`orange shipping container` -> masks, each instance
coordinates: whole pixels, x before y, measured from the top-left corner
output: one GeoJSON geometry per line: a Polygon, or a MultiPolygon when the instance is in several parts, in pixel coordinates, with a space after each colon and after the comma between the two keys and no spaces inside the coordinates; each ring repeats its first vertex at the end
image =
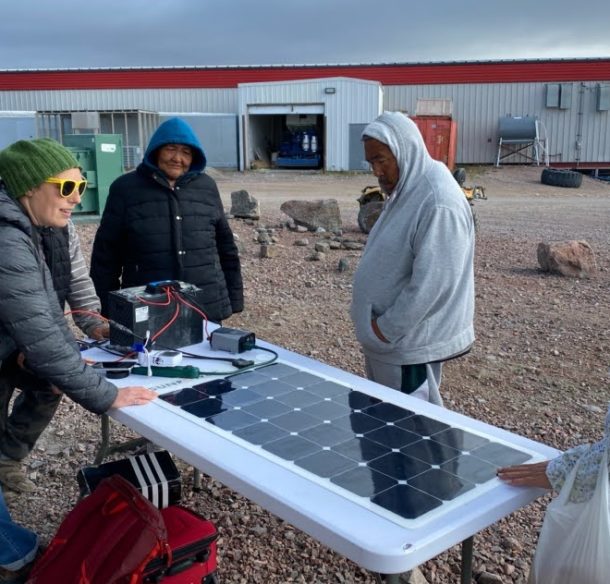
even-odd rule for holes
{"type": "Polygon", "coordinates": [[[423,137],[429,153],[433,158],[446,164],[451,171],[454,171],[457,142],[457,123],[449,117],[441,116],[415,116],[411,118],[418,127],[423,137]]]}

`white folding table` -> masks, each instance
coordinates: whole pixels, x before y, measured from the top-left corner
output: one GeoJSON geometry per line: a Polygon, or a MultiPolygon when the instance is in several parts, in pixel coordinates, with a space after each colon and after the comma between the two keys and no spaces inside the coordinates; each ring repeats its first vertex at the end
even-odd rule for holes
{"type": "MultiPolygon", "coordinates": [[[[213,477],[368,570],[391,575],[389,581],[397,581],[397,574],[410,570],[460,542],[464,542],[463,552],[471,551],[472,535],[529,503],[542,494],[540,489],[511,487],[493,478],[451,501],[414,519],[401,517],[372,503],[370,499],[346,492],[326,478],[311,474],[306,470],[193,415],[159,398],[145,406],[135,406],[109,411],[110,416],[152,442],[168,450],[187,463],[213,477]]],[[[422,401],[341,370],[259,340],[258,345],[278,352],[278,362],[321,377],[325,380],[343,385],[414,413],[525,453],[529,456],[528,462],[536,462],[554,457],[558,450],[446,409],[422,401]]],[[[199,380],[132,376],[115,382],[121,386],[139,384],[154,388],[161,395],[223,376],[203,377],[199,380]]],[[[183,362],[207,370],[234,372],[228,365],[187,359],[183,362]]],[[[196,354],[218,355],[204,342],[185,349],[196,354]]],[[[112,360],[112,356],[97,348],[85,352],[87,359],[112,360]]],[[[255,349],[239,356],[261,362],[268,359],[268,353],[255,349]]],[[[471,554],[462,577],[463,582],[470,582],[471,554]]]]}

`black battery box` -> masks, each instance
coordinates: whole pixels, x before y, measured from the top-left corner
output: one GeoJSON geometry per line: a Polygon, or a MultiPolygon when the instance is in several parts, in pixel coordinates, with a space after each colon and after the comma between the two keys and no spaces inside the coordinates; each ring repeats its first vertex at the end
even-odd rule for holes
{"type": "Polygon", "coordinates": [[[178,295],[191,305],[197,307],[203,306],[205,301],[203,291],[194,285],[173,280],[166,286],[162,286],[162,282],[156,282],[151,285],[128,288],[110,292],[108,298],[108,315],[110,322],[110,331],[109,338],[111,344],[124,347],[131,347],[135,344],[144,342],[148,331],[151,338],[156,336],[158,332],[167,327],[156,339],[154,347],[174,349],[202,342],[203,338],[203,318],[196,310],[179,301],[174,295],[178,295]],[[177,309],[178,313],[175,320],[171,322],[177,309]]]}

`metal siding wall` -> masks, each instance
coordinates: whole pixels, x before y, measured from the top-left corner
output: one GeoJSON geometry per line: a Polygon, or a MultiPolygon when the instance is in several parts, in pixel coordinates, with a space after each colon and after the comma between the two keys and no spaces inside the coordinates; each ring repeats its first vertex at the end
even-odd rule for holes
{"type": "Polygon", "coordinates": [[[12,91],[0,92],[0,110],[72,111],[86,110],[95,111],[130,110],[173,111],[213,113],[232,113],[236,111],[237,103],[237,89],[176,89],[174,90],[70,90],[48,91],[12,91]],[[29,103],[28,107],[22,106],[29,103]]]}
{"type": "Polygon", "coordinates": [[[349,157],[350,153],[350,137],[349,130],[350,124],[359,123],[368,123],[376,117],[381,107],[380,86],[376,84],[364,83],[344,79],[334,80],[333,86],[337,89],[335,94],[326,96],[327,112],[327,131],[328,141],[335,144],[332,160],[327,160],[327,171],[341,171],[348,170],[350,165],[349,157]]]}
{"type": "Polygon", "coordinates": [[[34,114],[27,115],[25,112],[23,116],[0,115],[0,150],[18,140],[26,139],[32,139],[37,137],[36,124],[36,119],[34,114]]]}
{"type": "Polygon", "coordinates": [[[182,118],[190,125],[200,141],[206,156],[208,167],[237,169],[238,158],[237,131],[237,118],[236,114],[214,115],[189,115],[183,112],[173,114],[167,113],[160,115],[160,123],[175,115],[182,118]]]}
{"type": "Polygon", "coordinates": [[[302,80],[345,77],[377,81],[386,85],[423,85],[477,83],[516,83],[589,81],[600,78],[608,78],[610,71],[610,59],[581,59],[423,63],[297,66],[293,65],[270,66],[134,68],[60,70],[40,70],[0,71],[0,85],[3,89],[60,90],[66,87],[78,89],[113,89],[234,88],[240,83],[268,83],[287,80],[302,80]]]}
{"type": "Polygon", "coordinates": [[[597,112],[595,106],[595,87],[598,83],[607,84],[609,80],[573,82],[572,107],[567,110],[545,108],[546,83],[502,83],[418,85],[391,85],[381,89],[378,84],[346,78],[326,78],[313,80],[242,85],[239,89],[103,90],[0,91],[0,110],[15,111],[98,111],[135,110],[245,114],[247,103],[324,103],[326,120],[326,170],[343,170],[349,168],[349,124],[370,122],[382,109],[415,112],[417,98],[451,98],[453,102],[453,116],[458,125],[457,162],[462,164],[493,163],[497,152],[497,130],[499,117],[508,114],[538,116],[548,133],[551,162],[572,162],[576,160],[579,118],[582,118],[582,146],[580,161],[610,163],[610,112],[597,112]],[[584,87],[582,116],[579,116],[580,88],[584,87]],[[332,95],[324,94],[324,88],[333,85],[338,91],[332,95]],[[383,95],[383,109],[378,106],[383,95]]]}
{"type": "Polygon", "coordinates": [[[349,170],[356,171],[365,171],[370,170],[369,165],[365,160],[364,146],[361,137],[363,131],[367,124],[350,124],[349,133],[349,139],[350,143],[349,150],[349,170]]]}
{"type": "Polygon", "coordinates": [[[350,137],[349,128],[352,123],[367,123],[375,119],[381,110],[382,96],[379,85],[359,83],[348,80],[341,80],[340,84],[336,84],[337,94],[329,96],[328,102],[333,104],[334,108],[329,110],[333,116],[333,125],[336,132],[336,138],[338,143],[336,166],[328,166],[328,170],[348,170],[350,165],[350,137]],[[343,98],[333,102],[331,98],[338,96],[343,98]]]}
{"type": "Polygon", "coordinates": [[[576,147],[579,113],[579,86],[585,86],[582,110],[582,145],[581,162],[610,162],[610,112],[597,112],[595,108],[595,82],[578,83],[574,82],[572,108],[565,110],[545,107],[546,83],[433,85],[419,86],[395,86],[385,87],[384,109],[405,111],[414,114],[418,98],[449,98],[453,100],[453,117],[458,123],[457,162],[463,164],[489,164],[494,162],[497,153],[498,125],[499,118],[504,115],[519,116],[537,116],[546,129],[549,140],[548,145],[551,162],[576,162],[576,147]]]}

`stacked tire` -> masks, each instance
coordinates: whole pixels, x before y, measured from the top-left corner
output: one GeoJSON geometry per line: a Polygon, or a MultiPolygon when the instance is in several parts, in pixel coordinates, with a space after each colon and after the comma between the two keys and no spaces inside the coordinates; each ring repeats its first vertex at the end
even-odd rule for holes
{"type": "Polygon", "coordinates": [[[542,184],[565,188],[577,188],[581,187],[583,175],[578,172],[569,170],[549,168],[546,168],[542,170],[541,179],[542,184]]]}

